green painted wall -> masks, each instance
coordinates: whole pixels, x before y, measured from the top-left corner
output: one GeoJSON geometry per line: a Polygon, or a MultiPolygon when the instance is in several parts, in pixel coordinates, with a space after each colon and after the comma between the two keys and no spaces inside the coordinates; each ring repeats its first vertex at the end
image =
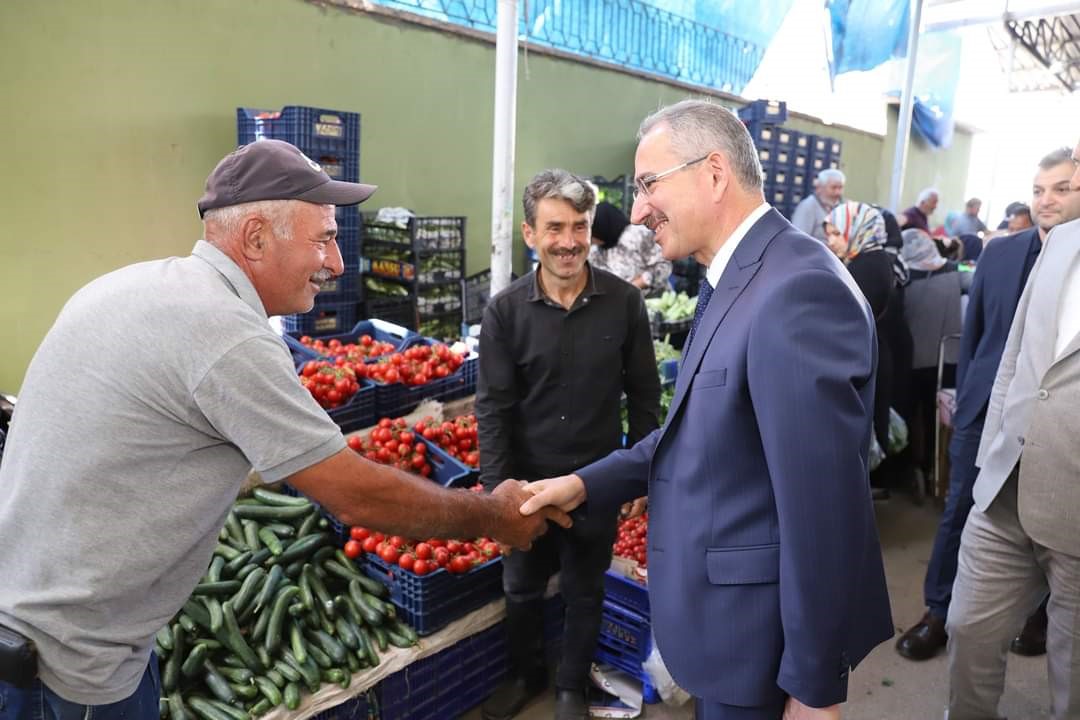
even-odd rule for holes
{"type": "MultiPolygon", "coordinates": [[[[32,354],[67,298],[91,278],[130,262],[188,252],[201,232],[194,206],[209,169],[235,145],[235,107],[301,104],[362,112],[362,179],[382,185],[371,206],[407,206],[422,214],[467,214],[470,272],[488,265],[490,226],[493,45],[405,23],[315,6],[301,0],[101,0],[73,3],[9,0],[0,4],[0,95],[5,101],[0,123],[4,162],[0,186],[0,280],[0,390],[17,391],[32,354]]],[[[554,166],[611,177],[631,170],[636,126],[647,112],[691,94],[686,89],[534,53],[519,61],[516,180],[518,189],[540,168],[554,166]]],[[[844,168],[867,197],[881,198],[888,190],[881,182],[882,139],[796,120],[797,128],[844,139],[844,168]]],[[[913,156],[908,171],[917,178],[924,159],[913,156]]]]}

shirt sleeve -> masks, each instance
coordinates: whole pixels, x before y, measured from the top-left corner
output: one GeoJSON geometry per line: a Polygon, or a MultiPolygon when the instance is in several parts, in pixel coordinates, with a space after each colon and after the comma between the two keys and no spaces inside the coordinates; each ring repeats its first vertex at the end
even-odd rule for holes
{"type": "Polygon", "coordinates": [[[265,482],[276,482],[326,459],[345,448],[345,441],[340,429],[302,386],[286,352],[277,339],[271,336],[257,336],[240,343],[224,354],[205,374],[194,390],[193,401],[217,432],[241,451],[265,482]]]}
{"type": "Polygon", "coordinates": [[[514,360],[511,353],[510,339],[494,304],[488,304],[481,325],[478,385],[476,400],[476,409],[481,459],[480,479],[486,488],[492,489],[500,482],[512,476],[512,451],[513,413],[519,399],[519,393],[514,360]]]}

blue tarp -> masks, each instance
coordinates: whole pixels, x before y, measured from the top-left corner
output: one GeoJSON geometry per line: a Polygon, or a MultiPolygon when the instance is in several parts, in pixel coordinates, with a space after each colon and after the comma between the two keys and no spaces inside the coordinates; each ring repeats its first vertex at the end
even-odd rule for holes
{"type": "MultiPolygon", "coordinates": [[[[910,0],[826,0],[830,15],[833,59],[830,68],[834,76],[847,72],[871,70],[892,59],[906,57],[909,27],[910,0]]],[[[949,147],[953,134],[953,105],[959,77],[961,45],[960,37],[952,33],[939,32],[920,35],[914,90],[913,126],[918,134],[933,147],[949,147]]],[[[891,88],[891,93],[899,96],[900,88],[891,88]]]]}

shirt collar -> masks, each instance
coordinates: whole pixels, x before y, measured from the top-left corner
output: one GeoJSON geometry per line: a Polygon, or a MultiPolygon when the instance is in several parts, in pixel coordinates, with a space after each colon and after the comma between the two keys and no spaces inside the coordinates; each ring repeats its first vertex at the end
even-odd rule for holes
{"type": "Polygon", "coordinates": [[[731,234],[715,255],[706,272],[706,278],[711,286],[715,289],[738,245],[754,224],[769,211],[770,207],[768,203],[762,203],[749,214],[731,234]]]}
{"type": "Polygon", "coordinates": [[[193,249],[192,255],[204,261],[220,273],[230,285],[237,296],[263,317],[267,317],[264,306],[253,285],[247,276],[234,261],[218,248],[204,240],[198,240],[193,249]]]}
{"type": "MultiPolygon", "coordinates": [[[[527,301],[532,302],[541,302],[554,303],[544,292],[540,284],[539,275],[540,271],[539,268],[533,271],[533,277],[529,293],[527,297],[527,301]]],[[[590,262],[586,262],[586,267],[588,274],[587,282],[583,291],[575,302],[575,306],[578,300],[595,295],[603,294],[603,291],[598,288],[596,281],[594,270],[590,262]]]]}

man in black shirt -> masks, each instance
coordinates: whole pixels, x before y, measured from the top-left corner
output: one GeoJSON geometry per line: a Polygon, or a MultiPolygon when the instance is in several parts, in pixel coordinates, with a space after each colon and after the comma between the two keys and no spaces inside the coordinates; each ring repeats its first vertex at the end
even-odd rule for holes
{"type": "MultiPolygon", "coordinates": [[[[558,169],[542,171],[525,188],[523,236],[539,258],[539,269],[517,280],[488,304],[481,324],[479,385],[476,403],[481,451],[481,479],[488,490],[507,478],[530,480],[561,475],[621,448],[620,399],[625,392],[629,421],[628,442],[632,444],[658,427],[660,388],[646,310],[639,291],[630,284],[587,263],[596,196],[587,180],[558,169]]],[[[603,575],[609,564],[617,521],[615,514],[579,515],[571,529],[553,528],[527,552],[510,554],[503,563],[512,674],[481,709],[485,720],[510,719],[547,687],[543,648],[543,596],[549,576],[558,568],[566,611],[562,652],[556,676],[556,719],[587,718],[585,698],[588,671],[599,630],[604,591],[603,575]]]]}

